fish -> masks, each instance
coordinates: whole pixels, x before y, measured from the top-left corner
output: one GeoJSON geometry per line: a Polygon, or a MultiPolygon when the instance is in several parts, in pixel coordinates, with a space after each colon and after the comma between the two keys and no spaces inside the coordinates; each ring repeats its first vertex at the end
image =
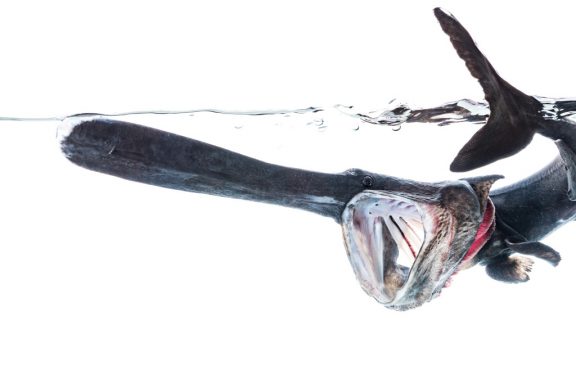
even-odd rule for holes
{"type": "Polygon", "coordinates": [[[534,256],[558,265],[561,255],[539,241],[561,225],[574,219],[576,212],[576,155],[572,124],[541,99],[526,95],[503,80],[476,46],[467,30],[449,13],[437,7],[433,12],[458,53],[483,88],[491,111],[488,121],[459,152],[449,168],[455,172],[471,170],[517,153],[528,145],[536,132],[556,141],[559,151],[558,159],[534,175],[511,186],[491,191],[491,186],[503,176],[490,175],[435,182],[420,182],[354,168],[338,173],[324,173],[277,165],[188,137],[96,114],[74,115],[63,120],[59,128],[60,147],[64,155],[73,163],[89,170],[160,187],[258,202],[305,210],[329,218],[341,226],[346,251],[354,273],[364,291],[387,308],[403,311],[419,307],[437,297],[459,271],[478,265],[484,265],[489,276],[500,281],[513,282],[527,281],[534,256]]]}
{"type": "Polygon", "coordinates": [[[494,217],[487,198],[490,185],[500,176],[493,176],[432,183],[415,181],[354,169],[335,174],[315,172],[272,164],[191,138],[137,124],[98,117],[82,115],[65,119],[59,128],[60,143],[63,153],[71,162],[90,170],[134,181],[172,189],[261,202],[309,211],[329,218],[342,226],[344,241],[352,267],[363,289],[378,301],[389,308],[404,310],[418,306],[438,295],[472,248],[477,250],[486,242],[494,217]],[[402,249],[411,249],[411,261],[402,259],[402,249]],[[482,222],[486,228],[479,232],[482,222]]]}

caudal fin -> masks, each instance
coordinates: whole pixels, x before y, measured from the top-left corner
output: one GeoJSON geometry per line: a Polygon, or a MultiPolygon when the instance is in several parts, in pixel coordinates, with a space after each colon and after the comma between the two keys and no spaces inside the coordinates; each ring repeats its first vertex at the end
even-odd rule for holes
{"type": "Polygon", "coordinates": [[[450,167],[451,171],[458,172],[468,171],[516,154],[530,143],[541,119],[539,112],[542,108],[542,104],[533,97],[525,94],[512,86],[500,77],[487,59],[477,47],[467,30],[451,15],[439,8],[435,8],[434,12],[444,32],[449,36],[453,46],[466,65],[472,76],[478,80],[484,91],[486,99],[490,107],[490,116],[487,122],[464,146],[453,161],[450,167]]]}

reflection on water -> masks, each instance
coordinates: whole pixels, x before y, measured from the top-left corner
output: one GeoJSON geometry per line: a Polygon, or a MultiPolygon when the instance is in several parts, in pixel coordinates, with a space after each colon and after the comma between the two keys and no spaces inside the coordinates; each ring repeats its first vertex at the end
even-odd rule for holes
{"type": "MultiPolygon", "coordinates": [[[[326,107],[312,107],[288,110],[238,111],[214,109],[201,109],[181,111],[140,111],[112,114],[88,113],[75,115],[99,116],[133,122],[173,132],[224,147],[271,163],[327,172],[340,172],[348,168],[357,167],[380,173],[424,181],[459,178],[448,171],[448,165],[461,147],[489,116],[488,103],[464,99],[429,108],[416,108],[394,99],[379,109],[339,104],[326,107]]],[[[557,153],[552,144],[536,139],[529,149],[512,158],[483,168],[473,174],[504,174],[507,178],[501,185],[523,178],[539,169],[557,153]],[[536,150],[539,156],[532,156],[536,150]]],[[[56,116],[41,118],[24,117],[0,117],[0,125],[14,127],[55,127],[67,116],[56,116]]],[[[545,114],[550,118],[563,118],[571,116],[576,108],[575,100],[541,100],[545,106],[545,114]]]]}
{"type": "MultiPolygon", "coordinates": [[[[89,115],[98,115],[108,117],[123,118],[154,115],[191,116],[218,116],[233,120],[236,128],[243,128],[241,121],[254,123],[257,116],[260,123],[270,123],[271,118],[275,120],[273,125],[283,125],[282,120],[290,125],[296,122],[322,129],[327,127],[326,118],[345,115],[357,121],[350,129],[359,130],[358,120],[362,123],[389,126],[398,126],[404,123],[434,123],[440,125],[446,125],[461,122],[479,123],[486,121],[489,114],[489,109],[487,103],[464,99],[431,108],[412,108],[405,104],[393,99],[383,109],[370,110],[338,104],[330,107],[312,107],[290,110],[249,111],[231,111],[215,109],[203,109],[183,111],[139,111],[111,114],[89,113],[82,113],[74,116],[89,115]]],[[[0,117],[0,121],[56,121],[63,120],[66,116],[58,117],[37,117],[33,118],[21,117],[0,117]]]]}

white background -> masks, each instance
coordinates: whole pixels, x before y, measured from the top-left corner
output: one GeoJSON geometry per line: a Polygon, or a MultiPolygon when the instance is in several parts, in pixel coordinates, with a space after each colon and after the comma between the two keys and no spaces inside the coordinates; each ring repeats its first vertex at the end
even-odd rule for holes
{"type": "MultiPolygon", "coordinates": [[[[460,273],[440,298],[416,310],[400,313],[384,309],[360,290],[348,262],[338,226],[326,218],[290,209],[184,193],[136,184],[77,168],[60,155],[55,139],[56,122],[1,122],[0,149],[1,194],[0,207],[0,383],[109,383],[330,382],[369,383],[402,381],[461,382],[574,382],[575,316],[572,311],[574,262],[571,223],[545,240],[565,257],[557,269],[538,261],[529,284],[508,285],[490,280],[481,268],[460,273]]],[[[553,97],[576,95],[573,52],[574,12],[562,2],[433,2],[335,1],[331,2],[297,1],[125,2],[5,1],[0,4],[2,57],[0,64],[0,116],[59,116],[83,112],[116,112],[147,109],[193,109],[206,107],[242,110],[305,107],[338,103],[382,107],[394,97],[420,105],[435,105],[465,97],[482,100],[482,94],[435,21],[431,9],[439,4],[458,16],[505,79],[526,92],[553,97]]],[[[428,180],[463,177],[446,171],[451,158],[478,126],[457,125],[446,127],[407,125],[398,133],[386,128],[363,128],[359,132],[333,127],[318,131],[256,135],[249,130],[221,130],[220,139],[264,160],[332,172],[355,166],[398,177],[428,180]]],[[[517,157],[470,174],[501,173],[514,180],[536,171],[555,155],[551,144],[539,140],[517,157]]],[[[159,120],[150,124],[171,130],[159,120]]]]}

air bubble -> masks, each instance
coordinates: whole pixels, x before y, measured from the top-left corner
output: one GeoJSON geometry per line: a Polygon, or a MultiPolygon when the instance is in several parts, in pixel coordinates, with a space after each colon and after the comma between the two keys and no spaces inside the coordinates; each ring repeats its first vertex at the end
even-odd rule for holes
{"type": "Polygon", "coordinates": [[[314,119],[314,120],[308,123],[307,125],[316,127],[319,131],[323,132],[327,127],[325,124],[324,119],[314,119]]]}

